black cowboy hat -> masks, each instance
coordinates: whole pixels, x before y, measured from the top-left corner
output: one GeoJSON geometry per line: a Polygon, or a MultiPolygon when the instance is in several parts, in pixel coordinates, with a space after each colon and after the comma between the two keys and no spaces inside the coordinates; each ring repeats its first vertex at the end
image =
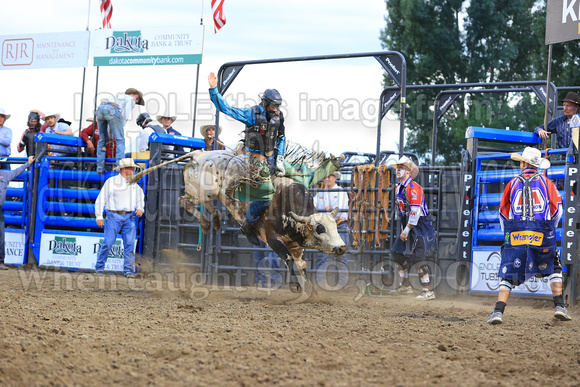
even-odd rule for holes
{"type": "Polygon", "coordinates": [[[568,102],[576,104],[576,105],[580,106],[580,95],[579,95],[576,93],[572,92],[568,92],[565,98],[565,99],[562,100],[562,102],[568,102]]]}

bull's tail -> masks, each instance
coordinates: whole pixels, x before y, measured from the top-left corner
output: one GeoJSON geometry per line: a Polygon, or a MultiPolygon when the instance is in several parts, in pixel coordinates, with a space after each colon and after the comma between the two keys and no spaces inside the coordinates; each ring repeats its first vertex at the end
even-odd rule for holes
{"type": "Polygon", "coordinates": [[[200,150],[196,150],[191,152],[177,158],[167,161],[155,166],[146,169],[133,176],[128,180],[129,184],[133,184],[137,182],[144,176],[154,171],[167,165],[175,163],[184,160],[188,158],[192,158],[203,152],[200,150]]]}

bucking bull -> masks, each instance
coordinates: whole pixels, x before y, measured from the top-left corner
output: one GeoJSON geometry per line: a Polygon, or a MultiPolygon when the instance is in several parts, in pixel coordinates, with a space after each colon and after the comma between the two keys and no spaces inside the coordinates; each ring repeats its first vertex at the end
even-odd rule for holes
{"type": "MultiPolygon", "coordinates": [[[[338,207],[329,213],[319,213],[313,205],[313,200],[305,185],[287,177],[273,178],[274,194],[270,204],[254,226],[260,239],[266,243],[278,256],[285,260],[290,271],[290,289],[294,292],[301,292],[306,281],[305,273],[306,264],[302,257],[305,248],[311,248],[327,254],[342,255],[346,253],[347,248],[337,231],[335,217],[338,212],[338,207]],[[292,262],[299,269],[300,281],[296,274],[292,262]]],[[[208,233],[211,222],[194,206],[203,205],[210,211],[216,231],[221,227],[221,215],[211,202],[219,199],[240,224],[244,222],[244,213],[249,204],[236,198],[234,194],[248,170],[248,158],[244,155],[239,155],[227,150],[218,151],[194,151],[178,158],[147,169],[135,175],[131,182],[136,182],[144,175],[169,164],[191,157],[191,161],[184,166],[185,195],[179,198],[179,203],[199,220],[203,232],[208,233]]]]}

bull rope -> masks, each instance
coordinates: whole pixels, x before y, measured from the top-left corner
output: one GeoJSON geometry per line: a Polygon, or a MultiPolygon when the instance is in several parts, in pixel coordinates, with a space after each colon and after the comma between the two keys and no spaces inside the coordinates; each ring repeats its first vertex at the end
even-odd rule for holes
{"type": "Polygon", "coordinates": [[[194,153],[199,152],[199,149],[186,154],[179,157],[162,163],[152,167],[146,169],[132,176],[127,180],[129,184],[134,184],[140,180],[144,176],[150,173],[167,165],[175,163],[183,160],[189,158],[193,157],[194,153]]]}

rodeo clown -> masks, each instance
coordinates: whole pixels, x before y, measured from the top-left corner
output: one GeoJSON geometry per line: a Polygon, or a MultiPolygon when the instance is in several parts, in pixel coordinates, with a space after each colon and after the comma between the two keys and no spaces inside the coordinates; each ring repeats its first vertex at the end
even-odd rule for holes
{"type": "Polygon", "coordinates": [[[562,269],[556,247],[556,227],[563,213],[561,197],[553,182],[537,172],[538,168],[546,169],[550,167],[550,162],[546,159],[542,159],[540,150],[527,146],[521,155],[517,153],[510,154],[512,159],[520,162],[521,173],[506,185],[500,204],[500,223],[506,240],[501,249],[501,262],[498,275],[500,279],[498,300],[493,311],[487,320],[488,324],[502,324],[503,315],[511,290],[531,277],[548,277],[555,305],[554,317],[563,321],[572,320],[564,304],[562,292],[562,269]]]}
{"type": "MultiPolygon", "coordinates": [[[[262,178],[268,178],[274,173],[279,176],[284,176],[286,172],[283,164],[286,141],[285,136],[284,117],[279,108],[282,102],[281,94],[275,89],[267,89],[261,96],[261,104],[248,108],[238,108],[230,106],[217,90],[217,78],[213,72],[208,76],[210,98],[217,110],[245,124],[245,144],[246,150],[249,155],[250,167],[254,174],[262,178]]],[[[252,244],[259,245],[260,243],[253,225],[259,218],[262,213],[269,205],[270,201],[253,201],[245,213],[245,221],[240,230],[252,244]]]]}
{"type": "Polygon", "coordinates": [[[430,300],[435,298],[434,291],[430,290],[430,277],[431,269],[425,262],[426,255],[435,242],[435,235],[431,217],[428,211],[422,187],[412,180],[418,175],[419,170],[412,160],[405,155],[397,160],[387,161],[387,165],[396,169],[396,177],[399,181],[395,190],[399,216],[401,217],[401,224],[406,225],[395,241],[391,249],[394,260],[402,269],[398,272],[403,281],[399,288],[391,291],[395,293],[413,293],[409,278],[409,265],[422,263],[418,270],[418,274],[422,287],[422,293],[415,298],[419,300],[430,300]]]}

